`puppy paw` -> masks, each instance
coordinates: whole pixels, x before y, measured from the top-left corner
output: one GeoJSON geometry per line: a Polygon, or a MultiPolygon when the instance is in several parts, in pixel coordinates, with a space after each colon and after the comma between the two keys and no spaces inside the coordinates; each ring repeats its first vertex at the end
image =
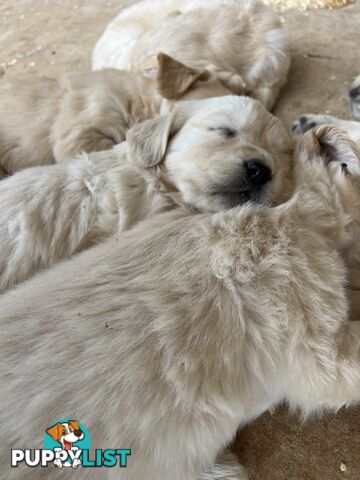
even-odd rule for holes
{"type": "Polygon", "coordinates": [[[332,123],[330,117],[323,115],[306,114],[302,116],[295,121],[292,126],[292,131],[294,135],[301,135],[313,128],[319,125],[332,123]]]}

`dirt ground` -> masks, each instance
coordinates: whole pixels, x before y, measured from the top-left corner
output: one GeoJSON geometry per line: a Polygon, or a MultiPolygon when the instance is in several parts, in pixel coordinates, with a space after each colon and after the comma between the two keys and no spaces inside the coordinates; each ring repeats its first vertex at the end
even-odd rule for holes
{"type": "MultiPolygon", "coordinates": [[[[294,416],[290,416],[285,407],[266,414],[240,432],[234,446],[244,464],[249,468],[250,480],[360,480],[360,407],[310,420],[303,424],[294,416]]],[[[101,0],[2,0],[0,4],[0,73],[9,77],[25,73],[52,75],[66,71],[77,71],[90,68],[90,53],[95,43],[107,24],[124,6],[135,2],[120,0],[105,1],[101,0]]],[[[333,11],[310,11],[306,12],[290,11],[282,14],[285,26],[289,32],[293,54],[293,61],[288,83],[283,91],[275,112],[288,126],[299,114],[324,112],[349,118],[346,93],[352,78],[360,73],[359,50],[360,40],[360,3],[344,9],[333,11]]]]}

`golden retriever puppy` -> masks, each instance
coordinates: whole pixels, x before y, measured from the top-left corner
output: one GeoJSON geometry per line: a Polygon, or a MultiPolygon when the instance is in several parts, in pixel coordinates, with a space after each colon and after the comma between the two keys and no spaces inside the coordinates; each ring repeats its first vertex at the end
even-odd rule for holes
{"type": "MultiPolygon", "coordinates": [[[[341,158],[341,162],[330,162],[329,167],[338,190],[346,199],[344,206],[347,215],[353,219],[352,224],[352,229],[356,238],[360,238],[360,150],[358,146],[345,136],[343,131],[332,128],[326,126],[318,127],[318,131],[321,131],[328,150],[332,150],[329,157],[334,156],[341,158]]],[[[351,319],[360,320],[360,242],[350,242],[350,244],[343,253],[349,270],[349,276],[347,286],[347,293],[350,300],[351,314],[351,319]]]]}
{"type": "Polygon", "coordinates": [[[128,134],[127,141],[107,151],[81,155],[72,161],[48,166],[36,167],[19,172],[0,182],[0,245],[0,291],[28,278],[38,270],[47,267],[117,232],[128,229],[141,220],[162,211],[184,205],[196,211],[218,211],[248,202],[263,204],[275,204],[284,201],[291,193],[292,142],[281,123],[258,102],[247,97],[230,96],[199,101],[181,103],[173,112],[133,127],[128,134]]]}
{"type": "Polygon", "coordinates": [[[240,94],[245,88],[248,94],[261,101],[267,108],[271,109],[287,76],[290,60],[286,34],[277,15],[260,2],[239,0],[144,0],[122,10],[109,25],[95,47],[93,54],[93,69],[99,69],[109,67],[140,71],[165,84],[162,95],[170,100],[176,99],[179,94],[178,83],[174,74],[172,82],[164,82],[162,78],[162,70],[157,63],[157,55],[162,52],[182,63],[198,74],[198,78],[189,85],[183,84],[183,88],[192,89],[209,76],[215,77],[234,93],[240,94]]]}
{"type": "MultiPolygon", "coordinates": [[[[49,468],[30,468],[20,463],[17,468],[9,468],[9,457],[11,448],[41,448],[45,429],[51,420],[72,415],[91,428],[92,443],[97,448],[131,448],[132,452],[126,469],[97,469],[97,478],[133,480],[196,480],[207,469],[206,479],[244,479],[245,475],[240,468],[227,477],[228,465],[221,466],[221,461],[211,470],[217,454],[232,440],[239,425],[243,425],[277,403],[285,401],[306,415],[316,410],[335,409],[360,401],[360,322],[349,322],[345,286],[347,271],[340,252],[359,240],[353,219],[347,197],[338,187],[327,165],[328,161],[347,164],[348,172],[341,181],[346,182],[359,173],[359,164],[353,170],[343,157],[353,157],[344,141],[340,158],[326,140],[332,130],[309,132],[303,139],[297,152],[296,189],[290,200],[276,207],[250,204],[223,212],[192,215],[180,210],[159,215],[136,226],[117,241],[113,238],[42,274],[0,298],[0,347],[2,384],[1,393],[0,433],[2,440],[1,478],[34,480],[49,479],[49,468]]],[[[76,473],[79,479],[94,478],[93,469],[83,467],[76,473]]]]}
{"type": "Polygon", "coordinates": [[[109,149],[124,140],[127,129],[138,122],[154,116],[159,111],[161,99],[152,86],[152,82],[140,74],[110,69],[99,72],[63,76],[58,79],[42,77],[22,77],[8,81],[3,79],[0,84],[0,169],[9,174],[31,166],[46,165],[71,159],[78,153],[83,151],[88,152],[109,149]]]}
{"type": "MultiPolygon", "coordinates": [[[[0,87],[0,179],[6,175],[31,166],[44,165],[70,160],[78,153],[106,150],[123,141],[127,130],[137,123],[170,111],[174,106],[175,100],[199,99],[232,94],[233,89],[226,86],[226,82],[220,81],[217,75],[209,72],[202,72],[189,68],[164,54],[160,54],[158,58],[159,66],[159,77],[156,81],[139,73],[107,69],[97,72],[64,76],[59,79],[54,79],[43,77],[31,77],[1,82],[0,87]],[[163,98],[172,90],[173,102],[163,98]]],[[[239,87],[235,93],[242,93],[246,90],[239,87]]]]}

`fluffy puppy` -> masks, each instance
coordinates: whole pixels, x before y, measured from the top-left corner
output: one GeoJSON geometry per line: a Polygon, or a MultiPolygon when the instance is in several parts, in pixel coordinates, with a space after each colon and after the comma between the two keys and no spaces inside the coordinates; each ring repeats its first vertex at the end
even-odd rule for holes
{"type": "MultiPolygon", "coordinates": [[[[295,125],[296,129],[296,133],[299,133],[298,128],[302,128],[304,131],[314,127],[317,122],[345,126],[343,130],[337,130],[335,127],[329,128],[325,125],[321,127],[317,127],[321,133],[328,150],[331,150],[331,156],[334,156],[340,160],[339,162],[329,162],[329,168],[333,175],[333,179],[339,191],[346,199],[345,204],[347,212],[353,220],[352,224],[357,238],[360,238],[360,217],[357,212],[360,212],[360,170],[359,166],[360,152],[360,123],[340,120],[334,117],[318,115],[314,116],[301,117],[295,125]],[[350,140],[350,136],[355,140],[358,138],[359,143],[357,144],[350,140]],[[344,131],[348,133],[349,137],[344,135],[344,131]],[[356,129],[358,129],[359,136],[357,137],[356,129]]],[[[349,271],[347,287],[347,294],[350,301],[351,310],[350,315],[351,319],[356,320],[360,320],[360,242],[354,242],[349,249],[344,250],[344,257],[349,271]]]]}
{"type": "Polygon", "coordinates": [[[218,211],[248,202],[267,204],[280,203],[291,194],[291,165],[292,143],[281,123],[258,102],[247,97],[229,96],[199,101],[181,103],[173,112],[138,125],[129,131],[127,141],[109,150],[88,155],[84,154],[70,162],[28,169],[17,173],[0,182],[0,245],[0,291],[28,278],[39,269],[48,267],[99,241],[116,232],[128,229],[141,220],[156,213],[183,205],[197,211],[218,211]]]}
{"type": "Polygon", "coordinates": [[[172,81],[167,81],[163,76],[163,69],[157,65],[156,57],[162,51],[197,73],[191,82],[181,83],[181,87],[191,90],[201,82],[210,81],[215,85],[215,78],[234,93],[242,92],[245,86],[247,93],[262,102],[269,109],[273,107],[281,86],[285,83],[290,61],[290,56],[285,32],[280,22],[279,15],[270,10],[260,2],[239,0],[144,0],[123,10],[109,25],[95,47],[93,54],[93,69],[110,67],[140,71],[153,77],[166,86],[161,93],[171,101],[179,95],[179,84],[174,73],[172,81]]]}
{"type": "MultiPolygon", "coordinates": [[[[344,132],[333,128],[323,126],[317,128],[321,133],[327,149],[330,153],[327,160],[329,160],[334,157],[339,158],[340,162],[329,162],[329,168],[334,182],[341,195],[345,200],[344,204],[345,213],[353,219],[351,226],[352,236],[360,240],[360,149],[350,139],[344,135],[344,132]]],[[[348,246],[344,249],[343,253],[349,272],[347,287],[347,293],[350,300],[351,312],[351,319],[360,320],[360,241],[352,242],[350,241],[348,246]]]]}
{"type": "MultiPolygon", "coordinates": [[[[302,134],[315,126],[327,124],[333,125],[346,131],[353,140],[360,147],[360,121],[352,121],[340,119],[329,115],[325,115],[321,114],[317,115],[311,114],[305,114],[295,121],[292,127],[293,134],[299,135],[302,134]]],[[[360,75],[354,81],[348,93],[351,112],[355,119],[360,119],[360,75]]]]}
{"type": "MultiPolygon", "coordinates": [[[[328,144],[322,130],[308,133],[302,141],[297,154],[299,165],[295,173],[297,185],[294,197],[277,207],[249,205],[222,212],[192,216],[180,211],[165,213],[138,225],[115,242],[114,238],[42,274],[0,298],[0,353],[2,369],[0,432],[3,443],[0,475],[9,480],[50,478],[47,468],[9,468],[8,456],[11,448],[38,448],[42,446],[42,432],[50,420],[72,414],[91,427],[92,441],[97,448],[104,446],[132,448],[132,455],[127,469],[121,472],[123,480],[196,480],[205,469],[210,469],[205,479],[221,478],[221,463],[210,473],[215,457],[233,438],[239,425],[243,425],[277,403],[285,401],[306,415],[316,410],[335,409],[360,400],[360,322],[347,322],[346,269],[340,252],[357,240],[347,200],[334,182],[326,163],[340,160],[328,144]]],[[[97,478],[120,478],[117,471],[110,469],[97,472],[97,478]]],[[[82,468],[78,473],[80,479],[93,478],[93,469],[82,468]]],[[[341,181],[345,182],[353,176],[351,168],[341,181]]],[[[231,480],[245,478],[232,475],[231,480]]]]}
{"type": "Polygon", "coordinates": [[[108,69],[97,72],[63,76],[58,79],[42,77],[21,78],[0,82],[0,179],[6,175],[31,166],[45,165],[72,159],[77,153],[106,150],[123,141],[128,129],[142,121],[173,110],[176,100],[199,99],[245,92],[245,88],[231,88],[227,85],[233,81],[226,75],[222,81],[213,73],[189,68],[164,54],[159,54],[159,73],[157,82],[139,72],[130,72],[108,69]],[[172,101],[167,100],[170,94],[172,101]]]}
{"type": "Polygon", "coordinates": [[[79,152],[89,152],[109,149],[124,140],[126,131],[133,125],[153,116],[159,112],[161,99],[154,89],[151,81],[140,74],[109,69],[98,72],[63,76],[57,79],[42,77],[22,77],[8,81],[4,79],[0,82],[0,169],[9,174],[27,167],[50,164],[71,159],[79,152]]]}

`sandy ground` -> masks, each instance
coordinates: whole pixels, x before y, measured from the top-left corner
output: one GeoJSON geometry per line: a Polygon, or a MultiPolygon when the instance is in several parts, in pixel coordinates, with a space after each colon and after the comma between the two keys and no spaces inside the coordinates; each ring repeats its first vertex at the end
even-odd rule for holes
{"type": "MultiPolygon", "coordinates": [[[[302,424],[284,408],[268,413],[240,432],[234,446],[243,462],[250,470],[250,480],[360,480],[360,407],[310,420],[302,424]],[[339,469],[342,463],[346,466],[346,472],[339,469]]],[[[121,0],[104,1],[100,0],[2,0],[0,4],[0,72],[9,77],[25,73],[52,75],[66,71],[77,71],[90,68],[90,54],[94,44],[106,25],[122,7],[134,2],[121,0]]],[[[283,14],[284,24],[290,33],[293,55],[293,62],[288,83],[283,92],[275,111],[287,125],[303,112],[324,112],[345,117],[349,117],[346,93],[352,78],[360,73],[359,51],[360,39],[360,4],[335,11],[310,11],[305,13],[290,11],[283,14]]]]}

